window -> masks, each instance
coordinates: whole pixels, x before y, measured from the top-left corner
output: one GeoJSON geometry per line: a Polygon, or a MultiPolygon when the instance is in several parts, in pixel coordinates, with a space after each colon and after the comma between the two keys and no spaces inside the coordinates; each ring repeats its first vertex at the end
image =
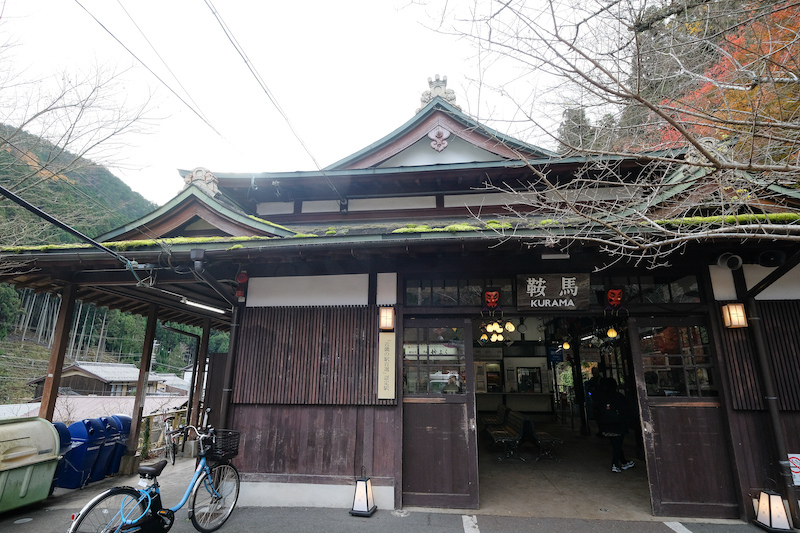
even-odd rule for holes
{"type": "Polygon", "coordinates": [[[466,393],[465,356],[465,340],[467,332],[463,327],[413,327],[404,329],[403,364],[403,389],[405,395],[462,394],[466,393]]]}
{"type": "Polygon", "coordinates": [[[508,308],[514,307],[514,284],[511,278],[497,279],[452,279],[409,279],[405,281],[405,305],[409,307],[454,307],[458,306],[479,308],[482,304],[482,292],[488,288],[496,288],[500,290],[500,304],[508,308]]]}
{"type": "Polygon", "coordinates": [[[644,327],[639,329],[645,382],[648,396],[674,396],[705,397],[718,396],[718,390],[714,375],[713,365],[709,349],[708,329],[704,326],[685,326],[644,327]]]}
{"type": "Polygon", "coordinates": [[[674,303],[701,303],[701,296],[696,275],[668,274],[663,275],[631,276],[621,276],[603,277],[596,275],[591,276],[591,285],[593,293],[590,303],[594,305],[606,305],[606,291],[612,288],[623,288],[623,305],[674,303]]]}

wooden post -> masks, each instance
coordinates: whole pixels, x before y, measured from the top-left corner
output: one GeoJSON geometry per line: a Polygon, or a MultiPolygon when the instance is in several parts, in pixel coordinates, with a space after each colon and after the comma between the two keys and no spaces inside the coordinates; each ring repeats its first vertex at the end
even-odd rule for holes
{"type": "Polygon", "coordinates": [[[121,463],[120,473],[129,475],[134,473],[138,467],[136,457],[144,405],[147,389],[148,380],[157,323],[158,304],[150,304],[148,314],[145,334],[136,392],[131,422],[130,432],[126,454],[121,463]]]}
{"type": "Polygon", "coordinates": [[[241,318],[240,308],[244,306],[241,304],[233,306],[232,315],[228,355],[226,361],[224,373],[222,395],[219,416],[217,420],[217,426],[221,428],[227,428],[229,423],[228,418],[229,406],[232,395],[232,389],[234,377],[234,365],[238,347],[239,326],[241,318]]]}
{"type": "Polygon", "coordinates": [[[211,325],[209,319],[205,319],[203,323],[203,329],[200,343],[198,347],[195,361],[193,366],[192,385],[192,393],[191,418],[187,422],[188,424],[198,426],[202,423],[203,417],[200,408],[200,399],[205,385],[204,378],[206,370],[206,363],[208,356],[208,351],[211,325]]]}
{"type": "Polygon", "coordinates": [[[62,293],[62,303],[60,307],[54,334],[54,342],[52,348],[41,401],[39,416],[52,422],[61,377],[61,373],[69,337],[75,303],[77,288],[71,283],[67,283],[62,293]]]}

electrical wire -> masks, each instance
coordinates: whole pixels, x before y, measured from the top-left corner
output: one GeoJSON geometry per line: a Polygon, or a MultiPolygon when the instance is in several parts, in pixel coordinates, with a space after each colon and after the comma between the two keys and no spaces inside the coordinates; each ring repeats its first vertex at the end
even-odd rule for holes
{"type": "MultiPolygon", "coordinates": [[[[237,52],[245,63],[247,67],[267,97],[286,123],[294,136],[300,144],[305,152],[310,157],[318,171],[322,171],[322,168],[306,144],[300,136],[261,76],[234,35],[210,0],[204,0],[228,39],[237,52]]],[[[326,173],[322,172],[329,186],[337,196],[342,203],[344,199],[326,173]]]]}
{"type": "Polygon", "coordinates": [[[151,42],[140,27],[136,22],[131,15],[125,8],[121,1],[122,0],[116,0],[120,7],[145,40],[156,55],[167,70],[172,76],[187,96],[192,103],[196,107],[199,114],[206,118],[205,113],[202,112],[199,105],[192,97],[188,90],[184,86],[179,79],[159,53],[155,46],[151,42]]]}
{"type": "Polygon", "coordinates": [[[147,70],[178,99],[212,130],[219,136],[223,137],[217,130],[209,121],[205,119],[199,111],[195,109],[187,102],[132,51],[86,8],[79,0],[74,1],[115,40],[137,61],[147,70]]]}
{"type": "Polygon", "coordinates": [[[125,257],[92,239],[24,200],[0,185],[0,194],[39,217],[80,239],[98,249],[114,257],[125,265],[126,269],[130,271],[139,284],[142,281],[134,269],[131,261],[125,257]]]}

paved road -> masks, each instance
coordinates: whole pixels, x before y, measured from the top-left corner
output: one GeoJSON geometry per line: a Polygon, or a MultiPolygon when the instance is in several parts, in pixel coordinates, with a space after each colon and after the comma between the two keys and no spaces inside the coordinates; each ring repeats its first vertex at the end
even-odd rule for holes
{"type": "MultiPolygon", "coordinates": [[[[754,533],[763,531],[754,526],[734,521],[687,522],[637,521],[537,518],[482,515],[466,515],[455,512],[416,509],[396,511],[380,509],[370,518],[351,517],[346,509],[251,507],[237,507],[228,521],[219,531],[223,533],[422,533],[521,533],[534,532],[587,533],[754,533]]],[[[138,476],[109,478],[92,484],[81,490],[56,489],[54,495],[43,502],[19,509],[0,514],[0,533],[65,533],[71,522],[71,514],[76,513],[93,497],[104,489],[119,485],[135,486],[138,476]]],[[[185,487],[194,467],[194,461],[187,458],[170,467],[169,474],[159,478],[166,505],[175,505],[185,487]]],[[[185,507],[176,514],[176,522],[171,531],[175,533],[195,533],[185,507]]]]}
{"type": "MultiPolygon", "coordinates": [[[[251,507],[236,509],[227,523],[220,529],[220,533],[276,533],[280,532],[317,533],[508,533],[535,532],[586,533],[752,533],[762,531],[754,526],[742,523],[699,523],[629,522],[606,520],[524,518],[406,511],[399,512],[379,510],[370,518],[351,517],[346,510],[330,509],[275,508],[251,507]]],[[[0,533],[64,533],[69,526],[71,510],[63,507],[54,508],[41,504],[0,515],[0,533]]],[[[176,522],[171,531],[175,533],[191,533],[195,531],[184,510],[178,513],[176,522]]]]}

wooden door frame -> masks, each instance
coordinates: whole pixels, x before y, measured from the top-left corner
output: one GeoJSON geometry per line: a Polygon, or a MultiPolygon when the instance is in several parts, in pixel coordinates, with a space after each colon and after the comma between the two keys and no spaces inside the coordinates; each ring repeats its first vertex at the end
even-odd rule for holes
{"type": "MultiPolygon", "coordinates": [[[[655,516],[665,516],[665,512],[673,509],[664,509],[658,466],[654,460],[655,448],[655,434],[650,401],[648,401],[643,365],[641,343],[639,328],[650,326],[703,326],[708,330],[709,353],[713,362],[714,376],[717,382],[719,396],[713,397],[678,397],[671,399],[659,399],[658,404],[662,407],[676,407],[715,408],[720,410],[722,428],[729,428],[723,411],[724,403],[724,388],[721,382],[722,377],[715,348],[713,330],[708,316],[692,316],[690,317],[631,317],[628,321],[629,340],[635,379],[635,386],[639,408],[641,428],[651,500],[652,511],[655,516]]],[[[734,467],[732,452],[728,450],[729,467],[734,467]]],[[[734,487],[734,492],[738,493],[738,489],[734,487]]]]}
{"type": "MultiPolygon", "coordinates": [[[[405,330],[412,327],[463,327],[465,331],[464,347],[466,386],[463,402],[451,395],[423,396],[415,396],[406,398],[402,393],[402,386],[399,387],[401,393],[400,410],[401,411],[399,433],[400,452],[399,456],[401,465],[405,454],[404,441],[404,404],[409,403],[465,403],[468,429],[467,453],[471,460],[469,466],[469,480],[474,489],[469,506],[464,508],[479,508],[479,489],[478,454],[474,362],[472,331],[472,319],[468,317],[455,316],[446,317],[404,318],[399,329],[401,334],[398,339],[399,367],[400,375],[403,376],[403,350],[405,330]]],[[[399,479],[398,490],[399,500],[402,508],[403,482],[402,465],[399,470],[399,479]]]]}

